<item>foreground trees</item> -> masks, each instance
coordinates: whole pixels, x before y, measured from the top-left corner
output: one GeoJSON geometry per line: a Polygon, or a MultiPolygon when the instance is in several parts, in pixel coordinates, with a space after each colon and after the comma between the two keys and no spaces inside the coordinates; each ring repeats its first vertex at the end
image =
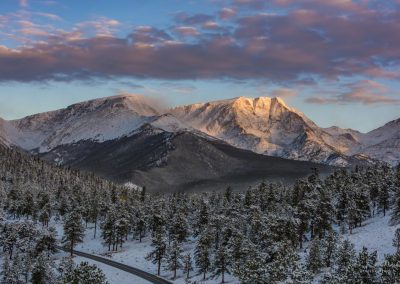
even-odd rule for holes
{"type": "MultiPolygon", "coordinates": [[[[4,211],[0,211],[0,243],[3,262],[2,276],[5,280],[15,278],[19,281],[51,282],[52,274],[45,271],[56,271],[46,259],[50,259],[55,250],[55,232],[48,228],[53,220],[64,220],[63,244],[72,252],[75,245],[82,241],[86,227],[94,227],[94,239],[99,229],[105,246],[111,251],[121,250],[127,240],[151,241],[151,250],[146,258],[157,266],[157,274],[162,274],[162,268],[169,271],[174,278],[184,274],[189,279],[192,271],[205,279],[213,277],[218,282],[226,282],[231,274],[242,283],[309,283],[317,273],[323,283],[353,283],[349,274],[355,275],[357,283],[395,283],[398,274],[399,260],[398,253],[386,256],[382,266],[376,265],[376,253],[365,250],[356,252],[350,242],[340,238],[340,232],[351,233],[369,218],[377,214],[386,215],[390,209],[392,224],[400,223],[400,168],[393,169],[383,165],[377,165],[369,168],[349,170],[339,169],[323,180],[314,169],[308,178],[298,180],[294,185],[272,184],[263,183],[244,192],[234,192],[229,188],[220,193],[180,193],[159,195],[112,184],[92,176],[60,168],[55,168],[38,160],[27,158],[20,154],[8,150],[2,153],[9,158],[0,158],[0,204],[4,211]],[[304,262],[298,255],[305,251],[304,262]],[[365,282],[367,278],[373,282],[365,282]]],[[[66,276],[68,271],[81,269],[80,275],[98,275],[87,263],[80,268],[71,265],[57,274],[66,276]]],[[[393,243],[397,252],[400,246],[400,233],[396,233],[393,243]]],[[[103,281],[100,275],[95,281],[103,281]]]]}

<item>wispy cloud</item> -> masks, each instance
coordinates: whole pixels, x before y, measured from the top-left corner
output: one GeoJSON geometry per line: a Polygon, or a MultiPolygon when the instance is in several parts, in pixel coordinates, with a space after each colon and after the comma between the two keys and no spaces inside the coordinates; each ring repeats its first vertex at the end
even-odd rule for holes
{"type": "Polygon", "coordinates": [[[294,97],[298,95],[297,91],[292,89],[286,88],[280,88],[271,91],[271,96],[276,97],[286,98],[290,97],[294,97]]]}
{"type": "Polygon", "coordinates": [[[400,99],[391,97],[388,94],[390,91],[383,85],[375,81],[369,80],[363,80],[353,83],[347,84],[348,90],[342,94],[326,97],[328,96],[316,96],[308,98],[305,101],[309,103],[316,104],[339,104],[358,103],[366,105],[381,104],[400,104],[400,99]]]}
{"type": "Polygon", "coordinates": [[[24,8],[28,7],[28,4],[29,6],[28,0],[19,0],[19,3],[20,7],[24,8]]]}

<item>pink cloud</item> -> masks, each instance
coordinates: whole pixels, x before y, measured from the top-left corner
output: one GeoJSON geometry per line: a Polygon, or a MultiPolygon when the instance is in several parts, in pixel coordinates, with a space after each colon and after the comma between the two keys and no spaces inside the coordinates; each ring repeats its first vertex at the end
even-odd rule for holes
{"type": "Polygon", "coordinates": [[[28,5],[28,0],[19,0],[19,5],[23,8],[24,8],[28,7],[29,3],[28,5]]]}
{"type": "Polygon", "coordinates": [[[227,20],[235,16],[237,12],[236,11],[235,9],[229,8],[223,8],[219,13],[219,17],[224,20],[227,20]]]}
{"type": "Polygon", "coordinates": [[[320,96],[307,98],[305,101],[309,103],[316,104],[340,104],[355,103],[359,103],[367,105],[378,104],[400,104],[400,99],[394,98],[387,95],[389,91],[387,87],[378,82],[370,80],[363,80],[353,83],[347,84],[348,91],[338,95],[330,97],[322,97],[320,96]]]}
{"type": "Polygon", "coordinates": [[[199,35],[199,33],[197,29],[193,27],[183,26],[179,27],[177,27],[173,30],[177,33],[182,36],[195,36],[199,35]]]}
{"type": "Polygon", "coordinates": [[[276,89],[271,92],[271,96],[276,97],[286,98],[290,97],[294,97],[298,95],[297,91],[292,89],[286,88],[279,88],[281,89],[276,89]]]}

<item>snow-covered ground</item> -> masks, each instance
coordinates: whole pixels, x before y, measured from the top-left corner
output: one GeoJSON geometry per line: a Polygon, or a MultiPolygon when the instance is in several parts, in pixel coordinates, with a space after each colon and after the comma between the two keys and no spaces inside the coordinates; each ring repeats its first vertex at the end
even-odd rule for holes
{"type": "Polygon", "coordinates": [[[390,215],[389,211],[388,214],[384,217],[380,215],[370,219],[364,222],[362,227],[354,229],[352,234],[346,234],[342,236],[348,239],[354,244],[357,251],[361,250],[364,247],[368,248],[369,251],[374,251],[375,249],[378,253],[378,260],[379,262],[383,260],[385,254],[395,254],[395,249],[392,244],[393,237],[396,229],[400,227],[400,225],[392,226],[389,225],[390,215]]]}
{"type": "MultiPolygon", "coordinates": [[[[100,236],[100,231],[98,228],[96,238],[94,238],[94,233],[93,226],[91,223],[86,230],[86,235],[83,243],[78,244],[75,248],[76,250],[105,257],[113,260],[145,271],[153,274],[157,274],[157,268],[155,264],[145,259],[146,255],[152,250],[150,237],[146,237],[141,241],[129,239],[118,252],[109,252],[108,247],[102,244],[102,240],[100,236]]],[[[78,264],[81,261],[87,261],[96,265],[103,270],[109,282],[109,283],[128,284],[135,283],[139,284],[150,283],[144,280],[135,281],[129,275],[129,274],[103,264],[98,263],[94,261],[90,261],[84,258],[77,257],[75,260],[78,264]]],[[[203,274],[199,275],[196,271],[192,271],[190,279],[191,283],[215,284],[221,282],[221,278],[217,278],[211,279],[208,273],[206,281],[203,281],[203,274]]],[[[173,282],[172,277],[172,272],[163,269],[160,276],[176,284],[181,284],[186,283],[182,270],[178,271],[177,277],[173,282]]],[[[192,254],[192,258],[193,260],[195,243],[194,241],[188,241],[183,247],[184,250],[183,255],[189,252],[192,254]]],[[[225,283],[238,284],[239,282],[229,275],[225,275],[225,283]]],[[[59,222],[50,224],[56,227],[60,239],[62,235],[62,225],[59,222]]]]}
{"type": "Polygon", "coordinates": [[[107,281],[111,284],[115,283],[122,284],[128,283],[141,284],[147,284],[152,283],[141,278],[126,272],[120,270],[101,263],[88,259],[80,257],[74,257],[74,262],[78,264],[84,261],[89,263],[90,264],[94,264],[104,272],[107,278],[107,281]]]}
{"type": "MultiPolygon", "coordinates": [[[[118,252],[108,252],[108,248],[102,244],[102,240],[100,236],[100,230],[98,230],[97,237],[93,239],[93,225],[90,225],[86,231],[86,236],[84,242],[78,245],[75,249],[85,252],[102,256],[143,270],[151,273],[156,274],[156,266],[144,258],[151,250],[151,241],[150,237],[146,237],[141,241],[129,239],[118,252]]],[[[364,246],[370,251],[378,250],[378,263],[383,260],[385,254],[391,254],[395,253],[395,248],[391,245],[395,230],[400,227],[400,225],[394,226],[389,226],[390,212],[385,216],[379,215],[364,222],[362,227],[354,229],[352,234],[347,233],[341,236],[345,239],[349,239],[354,244],[357,251],[360,251],[364,246]]],[[[95,264],[104,271],[110,283],[126,284],[135,283],[140,284],[150,283],[145,280],[141,279],[130,274],[97,262],[79,257],[74,259],[78,263],[81,261],[87,261],[92,264],[95,264]]],[[[194,282],[207,284],[220,283],[221,279],[212,279],[208,278],[206,281],[202,281],[202,275],[198,275],[197,271],[192,271],[190,281],[194,282]]],[[[174,283],[181,284],[185,283],[183,272],[179,271],[176,281],[172,281],[172,273],[164,269],[160,275],[174,283]]],[[[186,243],[184,247],[184,253],[191,252],[193,257],[195,242],[193,240],[186,243]]],[[[233,284],[240,283],[234,277],[227,275],[226,282],[233,284]]],[[[53,223],[57,229],[61,238],[62,235],[62,227],[60,223],[53,223]]]]}

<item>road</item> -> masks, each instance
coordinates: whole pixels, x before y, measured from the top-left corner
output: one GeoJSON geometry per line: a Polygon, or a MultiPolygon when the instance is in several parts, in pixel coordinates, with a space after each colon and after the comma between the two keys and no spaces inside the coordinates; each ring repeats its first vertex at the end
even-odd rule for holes
{"type": "MultiPolygon", "coordinates": [[[[110,260],[105,258],[90,254],[74,250],[74,254],[78,256],[90,259],[110,266],[137,276],[150,282],[150,283],[159,284],[173,284],[173,283],[164,279],[147,272],[141,270],[121,263],[110,260]]],[[[58,246],[57,248],[61,250],[69,252],[68,251],[68,250],[58,246]]]]}

